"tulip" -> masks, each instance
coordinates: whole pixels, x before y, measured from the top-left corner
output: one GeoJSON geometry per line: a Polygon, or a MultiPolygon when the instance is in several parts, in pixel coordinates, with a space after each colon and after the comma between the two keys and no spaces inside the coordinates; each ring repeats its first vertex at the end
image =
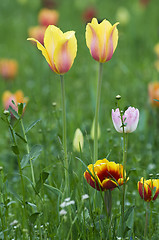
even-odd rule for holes
{"type": "Polygon", "coordinates": [[[55,10],[53,10],[45,8],[43,9],[39,12],[38,19],[40,25],[47,27],[50,25],[57,25],[57,24],[59,17],[59,13],[55,10]]]}
{"type": "Polygon", "coordinates": [[[97,16],[97,12],[96,8],[92,7],[94,6],[89,6],[89,7],[84,10],[86,11],[84,11],[82,16],[83,20],[83,21],[87,23],[91,21],[93,17],[97,16]]]}
{"type": "Polygon", "coordinates": [[[44,36],[46,29],[46,27],[42,26],[33,26],[35,27],[30,27],[28,31],[29,38],[34,38],[38,40],[41,44],[44,44],[44,36]]]}
{"type": "Polygon", "coordinates": [[[91,186],[97,190],[100,191],[112,190],[117,187],[121,185],[123,185],[124,180],[123,171],[123,167],[121,164],[117,164],[114,162],[110,162],[106,159],[102,159],[104,160],[98,160],[94,165],[92,164],[88,165],[89,172],[88,170],[85,171],[84,176],[90,186],[91,186]]]}
{"type": "Polygon", "coordinates": [[[159,43],[157,43],[154,47],[154,51],[158,58],[159,58],[159,43]]]}
{"type": "Polygon", "coordinates": [[[154,63],[154,65],[157,71],[159,72],[159,59],[157,59],[154,63]]]}
{"type": "Polygon", "coordinates": [[[149,4],[150,0],[140,0],[140,2],[141,6],[145,7],[149,4]]]}
{"type": "Polygon", "coordinates": [[[116,27],[119,23],[118,22],[116,23],[112,26],[110,22],[105,19],[99,24],[96,18],[93,18],[90,24],[89,22],[86,27],[86,41],[87,47],[88,47],[93,58],[97,61],[101,63],[103,63],[108,61],[111,59],[114,52],[117,46],[118,40],[118,31],[116,27]]]}
{"type": "Polygon", "coordinates": [[[159,107],[159,103],[158,101],[154,101],[154,99],[155,99],[159,100],[159,82],[152,82],[151,84],[150,82],[148,86],[149,100],[152,106],[154,106],[159,107]]]}
{"type": "Polygon", "coordinates": [[[62,75],[63,74],[67,72],[68,72],[72,65],[76,56],[77,50],[77,42],[74,31],[69,31],[65,33],[63,33],[60,29],[53,25],[49,25],[51,26],[48,26],[45,32],[44,39],[44,46],[37,40],[33,38],[28,38],[28,40],[31,40],[37,43],[37,45],[38,49],[42,51],[42,53],[49,65],[52,70],[58,74],[62,75]]]}
{"type": "MultiPolygon", "coordinates": [[[[18,111],[18,103],[23,103],[27,104],[28,100],[28,98],[26,97],[24,97],[24,95],[22,91],[20,90],[19,90],[14,93],[14,94],[9,91],[5,91],[2,96],[2,100],[4,109],[7,110],[8,110],[9,106],[11,106],[17,113],[18,111]],[[14,105],[12,101],[14,101],[15,104],[14,105]]],[[[11,117],[14,117],[12,113],[11,112],[11,117]]]]}
{"type": "Polygon", "coordinates": [[[75,132],[73,143],[73,147],[74,151],[75,151],[79,152],[83,150],[84,140],[83,134],[82,133],[80,129],[78,127],[75,132]]]}
{"type": "MultiPolygon", "coordinates": [[[[135,107],[129,107],[124,113],[122,117],[124,126],[124,132],[126,133],[130,133],[136,130],[138,124],[139,118],[139,110],[134,108],[135,107]]],[[[112,120],[115,128],[117,132],[123,133],[123,127],[121,119],[121,117],[120,112],[118,107],[115,111],[112,108],[112,120]]]]}
{"type": "Polygon", "coordinates": [[[152,179],[146,180],[142,177],[138,182],[137,186],[138,184],[138,191],[140,195],[141,198],[148,202],[153,201],[151,200],[156,200],[157,197],[159,193],[159,179],[152,179]]]}
{"type": "Polygon", "coordinates": [[[10,80],[14,79],[17,74],[18,68],[18,64],[16,60],[2,59],[0,61],[0,74],[4,79],[9,80],[10,80]]]}

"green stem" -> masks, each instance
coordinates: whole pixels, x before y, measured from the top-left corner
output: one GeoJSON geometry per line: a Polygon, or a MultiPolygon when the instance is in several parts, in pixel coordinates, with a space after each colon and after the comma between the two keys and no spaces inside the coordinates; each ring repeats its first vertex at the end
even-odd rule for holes
{"type": "Polygon", "coordinates": [[[63,123],[63,143],[64,155],[64,159],[65,175],[65,180],[66,186],[65,184],[66,191],[67,196],[68,194],[69,183],[68,168],[68,162],[67,149],[67,145],[66,128],[66,110],[65,93],[64,76],[62,75],[60,75],[61,83],[61,89],[62,103],[62,107],[63,123]]]}
{"type": "MultiPolygon", "coordinates": [[[[17,154],[17,158],[18,162],[19,172],[21,180],[22,192],[23,198],[23,202],[22,200],[25,214],[25,217],[24,214],[22,216],[22,228],[24,228],[25,219],[27,219],[27,214],[25,202],[26,202],[25,199],[25,193],[24,182],[22,173],[22,169],[21,167],[19,154],[17,154]]],[[[11,133],[14,145],[18,148],[14,134],[14,133],[11,126],[10,127],[10,123],[8,121],[10,131],[11,133]]],[[[23,239],[25,239],[25,235],[23,231],[23,239]]],[[[22,213],[23,213],[23,209],[22,208],[22,213]]]]}
{"type": "Polygon", "coordinates": [[[126,168],[127,152],[127,135],[124,131],[124,125],[123,127],[123,180],[124,178],[123,187],[122,198],[121,211],[122,227],[122,239],[124,239],[124,234],[125,226],[124,219],[125,203],[125,194],[126,178],[125,174],[126,172],[126,168]]]}
{"type": "Polygon", "coordinates": [[[98,121],[99,115],[100,99],[101,93],[102,77],[102,72],[103,64],[101,63],[99,63],[99,72],[98,79],[97,90],[96,105],[95,113],[94,126],[94,164],[98,159],[98,121]]]}
{"type": "Polygon", "coordinates": [[[149,203],[147,203],[146,210],[145,222],[144,235],[144,239],[146,239],[147,234],[148,222],[149,208],[149,203]]]}
{"type": "MultiPolygon", "coordinates": [[[[24,125],[22,119],[20,119],[20,124],[21,122],[22,131],[24,136],[25,142],[26,140],[26,146],[28,156],[30,153],[29,145],[28,144],[27,137],[25,132],[24,125]]],[[[35,187],[35,179],[33,166],[31,158],[29,157],[30,162],[31,172],[33,184],[35,187]]]]}

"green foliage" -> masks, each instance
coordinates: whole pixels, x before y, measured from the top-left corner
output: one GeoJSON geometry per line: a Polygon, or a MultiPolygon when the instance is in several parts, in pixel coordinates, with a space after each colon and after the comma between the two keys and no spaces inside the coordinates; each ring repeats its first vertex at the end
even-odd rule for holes
{"type": "MultiPolygon", "coordinates": [[[[125,111],[128,106],[137,107],[140,111],[140,121],[137,130],[129,135],[128,146],[127,176],[129,179],[126,185],[125,214],[125,239],[144,239],[145,215],[147,204],[140,197],[137,190],[137,182],[141,177],[150,178],[149,174],[153,174],[152,178],[158,178],[159,134],[159,110],[150,106],[148,98],[148,83],[159,79],[158,73],[154,66],[154,62],[157,58],[154,53],[154,45],[159,41],[158,32],[158,0],[153,0],[145,7],[140,7],[139,0],[129,1],[120,0],[108,1],[95,0],[85,1],[72,0],[62,1],[57,1],[56,7],[59,12],[59,21],[58,26],[64,31],[75,30],[78,43],[78,50],[76,59],[71,69],[65,76],[67,120],[67,134],[69,167],[68,171],[70,183],[69,190],[69,196],[66,196],[62,140],[62,118],[59,76],[53,73],[49,68],[47,63],[34,45],[27,41],[29,27],[38,24],[38,13],[42,6],[42,1],[32,0],[6,0],[0,2],[0,27],[1,35],[0,50],[1,58],[14,58],[19,62],[18,74],[14,80],[8,82],[0,76],[0,91],[1,97],[5,89],[14,92],[21,88],[29,99],[28,104],[18,104],[18,113],[13,109],[14,101],[7,111],[3,110],[2,102],[0,143],[0,239],[62,239],[85,240],[115,240],[120,238],[120,207],[120,188],[112,190],[112,216],[111,221],[107,218],[101,192],[96,191],[88,185],[83,176],[84,172],[93,159],[93,143],[90,134],[94,116],[98,64],[91,57],[85,42],[85,24],[82,19],[84,8],[92,4],[96,8],[98,20],[106,18],[114,24],[117,20],[117,12],[120,7],[126,8],[131,16],[127,25],[119,24],[119,43],[111,60],[103,65],[103,79],[102,86],[99,123],[101,131],[101,136],[99,140],[99,158],[109,157],[109,160],[118,163],[122,163],[122,135],[116,132],[113,126],[111,118],[111,109],[116,107],[116,95],[121,94],[121,108],[125,111]],[[83,152],[75,153],[72,146],[74,132],[79,126],[84,136],[84,147],[83,152]],[[88,194],[88,198],[83,199],[84,194],[88,194]],[[24,124],[24,129],[22,129],[21,119],[24,124]],[[35,177],[34,182],[32,176],[32,170],[35,177]],[[63,208],[61,203],[65,203],[63,208]],[[23,190],[22,180],[24,184],[23,190]]],[[[149,225],[147,232],[147,239],[158,240],[159,230],[159,199],[158,197],[148,209],[149,225]]]]}

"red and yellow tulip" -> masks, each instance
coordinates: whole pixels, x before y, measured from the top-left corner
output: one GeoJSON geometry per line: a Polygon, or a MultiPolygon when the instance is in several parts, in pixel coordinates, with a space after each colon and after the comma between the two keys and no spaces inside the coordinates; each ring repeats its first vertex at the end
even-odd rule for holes
{"type": "Polygon", "coordinates": [[[123,185],[124,180],[123,171],[123,167],[121,164],[117,164],[114,162],[110,162],[106,159],[102,159],[104,160],[98,160],[94,165],[92,164],[88,165],[89,172],[88,170],[85,171],[84,176],[87,181],[88,184],[99,191],[105,191],[109,189],[113,190],[115,188],[121,185],[123,185]]]}
{"type": "Polygon", "coordinates": [[[87,47],[88,47],[93,58],[97,61],[103,63],[108,61],[111,59],[114,52],[117,46],[118,40],[118,31],[116,27],[119,23],[118,22],[116,23],[112,26],[110,22],[105,19],[99,24],[96,18],[93,18],[90,24],[89,22],[86,27],[86,41],[87,47]]]}
{"type": "Polygon", "coordinates": [[[42,26],[32,26],[34,27],[30,27],[28,31],[29,38],[34,38],[38,40],[41,44],[44,44],[44,36],[46,29],[46,27],[42,26]]]}
{"type": "Polygon", "coordinates": [[[63,33],[60,29],[53,25],[49,25],[46,30],[45,32],[44,39],[44,46],[37,40],[33,38],[28,38],[28,40],[31,40],[37,43],[37,45],[38,49],[42,51],[42,53],[49,65],[52,70],[58,74],[63,74],[67,72],[68,72],[72,65],[76,56],[77,50],[77,42],[74,31],[69,31],[65,33],[63,33]]]}
{"type": "Polygon", "coordinates": [[[46,27],[50,25],[57,25],[57,24],[59,17],[59,13],[55,10],[44,8],[40,10],[38,17],[39,24],[46,27]]]}
{"type": "MultiPolygon", "coordinates": [[[[8,110],[9,106],[11,106],[17,113],[18,111],[18,103],[23,103],[27,104],[28,100],[28,98],[26,97],[24,97],[24,95],[22,91],[20,90],[19,90],[14,93],[14,94],[9,91],[5,91],[2,96],[2,100],[4,109],[7,110],[8,110]],[[14,105],[12,101],[14,101],[15,105],[14,105]]],[[[12,113],[11,116],[12,117],[13,117],[12,113]]]]}
{"type": "Polygon", "coordinates": [[[159,102],[154,100],[155,99],[159,100],[159,82],[151,82],[150,84],[149,82],[148,89],[149,96],[149,100],[151,104],[151,105],[155,107],[155,106],[158,107],[159,107],[159,102]]]}
{"type": "Polygon", "coordinates": [[[146,180],[142,177],[140,181],[138,181],[138,191],[142,199],[143,199],[148,202],[149,202],[156,199],[159,193],[159,179],[152,179],[146,180]]]}
{"type": "Polygon", "coordinates": [[[10,59],[1,59],[0,62],[0,74],[3,78],[7,80],[11,80],[14,79],[17,74],[18,70],[18,64],[16,60],[10,59]]]}

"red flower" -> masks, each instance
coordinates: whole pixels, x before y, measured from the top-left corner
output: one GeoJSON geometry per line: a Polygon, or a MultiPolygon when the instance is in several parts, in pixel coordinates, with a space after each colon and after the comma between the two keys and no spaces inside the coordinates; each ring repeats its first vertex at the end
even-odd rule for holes
{"type": "Polygon", "coordinates": [[[110,162],[106,159],[102,159],[104,160],[98,160],[94,165],[92,164],[89,165],[88,168],[90,172],[90,173],[86,170],[84,174],[85,179],[87,180],[88,184],[99,191],[105,191],[109,189],[113,190],[115,188],[121,185],[123,185],[124,180],[123,175],[123,167],[121,164],[117,164],[114,162],[110,162]]]}
{"type": "Polygon", "coordinates": [[[144,180],[143,176],[139,182],[138,180],[138,190],[141,197],[143,199],[148,202],[149,202],[156,199],[159,193],[159,179],[154,179],[144,180]],[[153,193],[154,190],[154,195],[153,193]]]}

